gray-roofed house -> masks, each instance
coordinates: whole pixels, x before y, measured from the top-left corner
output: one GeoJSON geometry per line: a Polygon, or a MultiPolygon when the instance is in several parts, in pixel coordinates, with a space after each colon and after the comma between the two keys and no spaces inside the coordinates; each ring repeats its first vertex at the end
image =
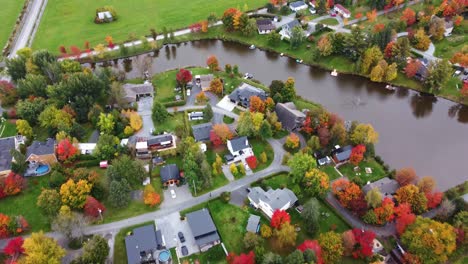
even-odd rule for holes
{"type": "Polygon", "coordinates": [[[261,89],[245,83],[243,83],[238,87],[229,95],[229,99],[234,103],[238,104],[246,108],[250,108],[250,97],[252,96],[256,96],[261,97],[259,98],[263,100],[267,99],[267,95],[265,91],[261,89]]]}
{"type": "Polygon", "coordinates": [[[158,250],[165,249],[164,239],[161,230],[155,230],[155,226],[152,224],[136,228],[131,232],[131,234],[125,237],[125,243],[127,255],[127,263],[131,264],[152,263],[156,263],[157,258],[156,254],[158,250]]]}
{"type": "Polygon", "coordinates": [[[393,198],[393,196],[396,192],[400,186],[399,185],[397,181],[389,178],[385,177],[376,181],[365,185],[362,189],[365,194],[366,194],[370,191],[375,188],[377,188],[382,195],[382,199],[387,197],[389,198],[393,198]]]}
{"type": "Polygon", "coordinates": [[[251,148],[247,137],[245,136],[241,136],[243,137],[237,137],[230,140],[227,140],[227,145],[228,149],[233,156],[240,156],[247,152],[246,150],[251,148]]]}
{"type": "Polygon", "coordinates": [[[124,98],[128,103],[132,103],[138,101],[140,97],[144,97],[151,96],[151,98],[154,94],[154,89],[153,85],[149,82],[148,83],[140,84],[125,84],[122,86],[125,95],[124,98]]]}
{"type": "Polygon", "coordinates": [[[204,208],[203,209],[189,213],[186,216],[188,222],[196,243],[198,246],[201,252],[205,252],[212,247],[220,243],[220,237],[217,231],[217,229],[213,221],[208,209],[204,208]]]}
{"type": "Polygon", "coordinates": [[[192,131],[194,138],[197,142],[202,141],[206,141],[210,139],[210,133],[212,129],[212,123],[202,123],[204,124],[193,125],[192,127],[192,131]]]}
{"type": "Polygon", "coordinates": [[[271,19],[259,19],[255,22],[257,23],[257,27],[259,34],[267,34],[276,29],[276,28],[271,19]]]}
{"type": "Polygon", "coordinates": [[[289,3],[289,6],[292,11],[295,12],[305,9],[309,8],[308,7],[308,5],[303,1],[297,1],[289,3]]]}
{"type": "Polygon", "coordinates": [[[161,182],[162,182],[164,186],[174,185],[175,184],[179,184],[182,178],[181,179],[181,174],[179,169],[177,165],[175,164],[168,164],[161,167],[160,172],[161,182]]]}
{"type": "Polygon", "coordinates": [[[11,152],[10,154],[11,149],[15,149],[16,145],[15,137],[9,137],[7,138],[0,138],[0,178],[3,178],[7,176],[11,171],[11,166],[13,158],[12,157],[11,152]]]}
{"type": "Polygon", "coordinates": [[[298,200],[295,194],[290,190],[286,188],[273,190],[272,188],[266,191],[259,187],[252,187],[248,195],[248,198],[250,202],[254,207],[262,210],[267,216],[271,218],[274,211],[279,210],[286,210],[290,208],[295,205],[298,200]]]}
{"type": "Polygon", "coordinates": [[[250,214],[250,217],[249,217],[246,229],[246,231],[254,233],[257,233],[259,229],[260,223],[260,216],[250,214]]]}
{"type": "Polygon", "coordinates": [[[174,147],[175,139],[173,135],[171,134],[163,134],[156,136],[152,137],[147,140],[147,146],[149,150],[154,151],[154,150],[161,151],[170,148],[174,147]]]}
{"type": "Polygon", "coordinates": [[[352,147],[353,146],[349,145],[338,149],[334,151],[333,158],[336,163],[338,163],[346,161],[350,158],[352,147]]]}
{"type": "Polygon", "coordinates": [[[50,165],[55,163],[58,161],[56,156],[55,153],[55,140],[51,138],[48,138],[45,142],[39,141],[33,141],[33,143],[27,148],[26,155],[27,161],[31,162],[31,161],[35,162],[48,164],[50,165]]]}
{"type": "Polygon", "coordinates": [[[301,27],[301,25],[297,19],[294,19],[294,20],[282,26],[282,31],[279,33],[284,37],[285,37],[289,39],[291,35],[293,28],[298,26],[301,27]]]}
{"type": "Polygon", "coordinates": [[[302,111],[297,110],[293,102],[288,102],[286,103],[280,103],[276,104],[275,111],[278,117],[279,122],[281,122],[283,128],[289,131],[294,131],[298,130],[302,127],[305,120],[306,116],[302,111]]]}

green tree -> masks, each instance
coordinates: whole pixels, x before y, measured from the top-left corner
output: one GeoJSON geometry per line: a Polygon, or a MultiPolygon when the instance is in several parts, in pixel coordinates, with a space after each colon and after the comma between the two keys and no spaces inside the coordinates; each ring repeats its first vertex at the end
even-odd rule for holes
{"type": "Polygon", "coordinates": [[[312,151],[316,151],[320,149],[321,148],[320,141],[318,137],[319,136],[312,136],[307,142],[307,146],[310,147],[312,151]]]}
{"type": "Polygon", "coordinates": [[[200,169],[200,174],[203,180],[203,186],[204,188],[208,188],[212,187],[212,176],[211,171],[212,171],[210,166],[206,159],[204,159],[201,164],[200,169]]]}
{"type": "Polygon", "coordinates": [[[290,41],[290,45],[292,49],[296,49],[303,43],[305,39],[305,35],[301,27],[299,26],[297,26],[292,29],[292,30],[289,41],[290,41]]]}
{"type": "Polygon", "coordinates": [[[265,119],[262,122],[261,126],[258,133],[262,139],[266,139],[271,138],[273,134],[272,131],[270,123],[265,119]]]}
{"type": "Polygon", "coordinates": [[[316,167],[316,163],[314,158],[310,155],[306,153],[299,152],[295,154],[288,160],[288,165],[291,169],[290,174],[293,183],[299,183],[302,179],[304,177],[305,173],[312,169],[316,167]]]}
{"type": "Polygon", "coordinates": [[[343,248],[341,236],[337,233],[333,231],[328,232],[320,234],[318,240],[320,246],[322,250],[322,257],[325,263],[339,263],[342,257],[344,252],[344,248],[343,248]]]}
{"type": "Polygon", "coordinates": [[[74,260],[71,264],[84,264],[88,263],[101,264],[105,263],[110,250],[108,243],[106,239],[99,235],[94,235],[89,241],[85,242],[83,249],[83,254],[79,258],[74,260]]]}
{"type": "Polygon", "coordinates": [[[32,233],[31,236],[25,239],[23,246],[25,254],[24,258],[21,263],[30,264],[44,263],[53,264],[60,264],[62,259],[66,253],[64,249],[60,247],[56,240],[52,238],[48,237],[42,232],[36,233],[32,233]]]}
{"type": "Polygon", "coordinates": [[[352,133],[350,139],[355,145],[362,144],[373,144],[377,143],[378,139],[378,134],[370,124],[358,124],[352,133]]]}
{"type": "Polygon", "coordinates": [[[73,123],[73,119],[71,115],[64,111],[57,109],[54,105],[50,105],[41,112],[38,119],[40,123],[41,127],[48,128],[57,131],[64,131],[69,132],[71,129],[73,123]]]}
{"type": "Polygon", "coordinates": [[[142,163],[138,160],[134,160],[127,155],[123,155],[113,161],[113,164],[108,167],[106,173],[107,178],[111,181],[115,180],[120,182],[123,178],[129,183],[131,187],[136,187],[140,186],[142,182],[148,175],[145,170],[142,163]]]}
{"type": "Polygon", "coordinates": [[[26,61],[27,60],[22,57],[18,56],[18,57],[6,60],[6,66],[8,73],[15,82],[21,79],[25,78],[26,74],[27,74],[26,67],[26,61]]]}
{"type": "Polygon", "coordinates": [[[156,123],[161,123],[165,121],[168,118],[169,114],[166,109],[164,105],[160,102],[156,100],[155,100],[153,104],[152,113],[152,118],[155,122],[156,123]]]}
{"type": "Polygon", "coordinates": [[[375,208],[380,207],[380,206],[382,203],[382,195],[377,187],[375,188],[374,188],[366,194],[365,198],[368,204],[369,205],[373,208],[375,208]]]}
{"type": "Polygon", "coordinates": [[[82,69],[81,65],[78,61],[67,59],[63,60],[60,63],[61,68],[64,73],[74,73],[82,71],[82,69]]]}
{"type": "Polygon", "coordinates": [[[108,198],[111,206],[118,208],[126,207],[130,202],[131,199],[130,194],[131,190],[130,186],[125,179],[120,180],[122,181],[111,181],[109,189],[109,198],[108,198]]]}
{"type": "Polygon", "coordinates": [[[252,117],[252,113],[250,111],[246,111],[246,112],[241,113],[238,122],[237,127],[237,131],[240,136],[246,136],[250,137],[255,135],[255,129],[252,117]]]}
{"type": "Polygon", "coordinates": [[[38,118],[40,114],[45,108],[47,103],[45,99],[41,98],[35,98],[32,100],[21,100],[16,104],[17,114],[18,116],[27,121],[33,126],[37,124],[38,122],[38,118]]]}
{"type": "Polygon", "coordinates": [[[302,179],[302,186],[307,194],[314,196],[322,196],[326,194],[330,187],[328,175],[324,172],[315,168],[313,168],[305,173],[304,177],[302,179]]]}
{"type": "Polygon", "coordinates": [[[304,259],[303,252],[297,249],[294,251],[286,257],[284,263],[287,264],[302,264],[304,263],[304,259]]]}
{"type": "MultiPolygon", "coordinates": [[[[108,93],[108,103],[112,105],[116,105],[121,108],[122,108],[128,103],[125,99],[125,93],[123,89],[122,84],[118,82],[112,82],[110,89],[108,93]]],[[[88,115],[88,119],[90,119],[89,114],[88,115]]]]}
{"type": "Polygon", "coordinates": [[[27,74],[24,79],[19,80],[18,82],[17,89],[19,97],[23,99],[29,98],[30,96],[41,97],[46,97],[47,80],[44,76],[40,75],[31,74],[27,74]]]}
{"type": "Polygon", "coordinates": [[[65,205],[60,208],[58,215],[54,219],[52,224],[52,228],[54,231],[62,233],[68,239],[81,239],[84,234],[84,228],[86,224],[86,221],[83,215],[73,211],[67,206],[65,205]]]}
{"type": "Polygon", "coordinates": [[[104,161],[105,160],[111,160],[117,156],[118,156],[118,149],[116,148],[120,142],[118,138],[112,135],[104,134],[99,137],[99,138],[95,149],[93,153],[94,156],[99,159],[104,161]]]}
{"type": "Polygon", "coordinates": [[[415,223],[407,227],[401,238],[402,243],[405,245],[410,253],[416,255],[424,263],[432,264],[433,263],[445,263],[450,255],[456,250],[456,235],[453,227],[447,223],[442,223],[426,218],[418,216],[415,223]]]}
{"type": "Polygon", "coordinates": [[[275,232],[275,236],[280,247],[284,247],[293,246],[295,245],[296,241],[297,234],[293,225],[292,225],[288,222],[286,222],[282,224],[280,229],[276,229],[275,232]]]}
{"type": "Polygon", "coordinates": [[[36,205],[42,210],[45,215],[51,218],[55,217],[59,210],[61,206],[61,200],[60,195],[57,190],[53,189],[43,189],[40,195],[38,196],[36,205]]]}
{"type": "Polygon", "coordinates": [[[214,114],[213,111],[212,106],[208,103],[203,110],[204,120],[207,121],[211,121],[211,118],[212,120],[214,114]]]}
{"type": "Polygon", "coordinates": [[[285,102],[289,102],[293,101],[296,97],[295,82],[294,78],[290,77],[289,77],[284,84],[284,88],[281,93],[282,98],[284,101],[285,102]]]}
{"type": "Polygon", "coordinates": [[[377,46],[372,46],[372,47],[365,50],[362,60],[361,65],[361,73],[366,74],[368,74],[370,70],[374,68],[378,63],[380,61],[383,59],[383,55],[379,47],[377,46]]]}
{"type": "MultiPolygon", "coordinates": [[[[337,145],[335,144],[341,145],[345,144],[347,139],[347,133],[343,123],[341,122],[336,122],[332,127],[330,131],[331,140],[334,144],[332,145],[337,145]]],[[[319,144],[318,146],[321,146],[320,145],[318,137],[316,137],[318,141],[315,141],[319,144]]],[[[321,147],[317,147],[319,148],[314,149],[314,151],[319,149],[321,147]]],[[[317,145],[314,145],[315,148],[317,145]]],[[[311,138],[312,139],[314,136],[311,137],[311,138]]]]}
{"type": "Polygon", "coordinates": [[[351,34],[348,35],[346,39],[345,44],[346,49],[351,51],[349,56],[350,56],[352,60],[357,61],[362,55],[368,46],[367,38],[366,37],[366,33],[359,26],[355,26],[351,28],[351,34]]]}
{"type": "Polygon", "coordinates": [[[28,138],[32,138],[33,134],[33,132],[32,128],[29,124],[28,121],[19,119],[16,122],[17,129],[20,134],[28,138]]]}
{"type": "Polygon", "coordinates": [[[11,170],[16,173],[20,174],[24,174],[24,173],[28,167],[27,157],[17,149],[12,149],[11,148],[10,153],[13,159],[11,165],[11,170]]]}
{"type": "Polygon", "coordinates": [[[115,124],[114,117],[113,115],[109,113],[109,114],[100,113],[99,118],[97,125],[98,126],[101,133],[108,134],[112,134],[115,124]]]}
{"type": "Polygon", "coordinates": [[[443,87],[444,87],[447,82],[452,75],[453,71],[449,61],[445,59],[435,61],[431,61],[428,67],[427,77],[424,82],[425,87],[430,91],[439,91],[443,87]]]}
{"type": "Polygon", "coordinates": [[[320,210],[321,209],[320,204],[316,198],[311,198],[310,200],[306,202],[303,206],[303,210],[301,216],[303,217],[306,231],[312,236],[315,236],[319,230],[320,210]]]}
{"type": "Polygon", "coordinates": [[[251,232],[247,232],[244,236],[243,240],[244,248],[247,250],[253,249],[258,246],[263,242],[263,239],[255,233],[251,232]]]}
{"type": "Polygon", "coordinates": [[[275,31],[271,31],[267,36],[267,38],[268,44],[275,47],[278,46],[281,40],[281,35],[275,31]]]}
{"type": "Polygon", "coordinates": [[[445,28],[445,18],[440,18],[436,16],[432,16],[430,21],[429,24],[429,33],[432,37],[434,39],[438,41],[442,40],[444,38],[445,28]]]}
{"type": "Polygon", "coordinates": [[[272,252],[268,252],[263,256],[263,260],[262,264],[283,264],[283,261],[280,255],[276,254],[272,252]]]}
{"type": "Polygon", "coordinates": [[[251,36],[257,31],[257,27],[256,20],[254,19],[248,19],[246,23],[245,24],[241,29],[242,34],[245,36],[251,36]]]}

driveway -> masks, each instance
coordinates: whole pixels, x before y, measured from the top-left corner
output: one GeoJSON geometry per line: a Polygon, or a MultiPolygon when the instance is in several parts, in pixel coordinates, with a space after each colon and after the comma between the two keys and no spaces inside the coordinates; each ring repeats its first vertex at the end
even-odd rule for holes
{"type": "Polygon", "coordinates": [[[188,249],[189,255],[199,252],[199,248],[195,242],[193,235],[187,220],[181,221],[180,218],[180,214],[177,212],[161,217],[155,220],[157,229],[161,230],[165,240],[166,244],[166,248],[170,248],[177,247],[177,252],[181,258],[181,246],[185,245],[188,249]],[[185,238],[185,242],[183,244],[180,240],[178,236],[178,232],[182,232],[185,238]]]}
{"type": "Polygon", "coordinates": [[[140,99],[138,102],[138,113],[142,118],[143,127],[137,132],[134,134],[137,136],[146,137],[150,136],[150,130],[155,127],[154,126],[153,121],[151,117],[151,113],[153,102],[153,97],[145,97],[140,99]]]}
{"type": "Polygon", "coordinates": [[[246,189],[246,187],[241,187],[231,192],[231,196],[230,203],[237,206],[242,207],[244,204],[244,202],[247,197],[248,193],[246,189]]]}
{"type": "Polygon", "coordinates": [[[161,208],[168,208],[174,205],[175,204],[182,203],[191,200],[193,197],[189,189],[188,183],[179,187],[175,186],[171,186],[166,190],[164,190],[164,200],[162,204],[161,203],[161,208]],[[174,190],[176,194],[176,198],[172,198],[170,191],[174,190]]]}

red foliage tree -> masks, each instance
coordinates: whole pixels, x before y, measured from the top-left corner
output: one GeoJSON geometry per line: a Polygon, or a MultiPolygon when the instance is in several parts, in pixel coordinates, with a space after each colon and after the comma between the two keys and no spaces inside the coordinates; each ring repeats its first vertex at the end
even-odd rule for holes
{"type": "Polygon", "coordinates": [[[374,240],[376,236],[374,232],[366,230],[363,230],[356,228],[352,230],[356,244],[355,245],[355,249],[352,253],[353,258],[364,258],[369,257],[373,255],[372,248],[373,250],[373,240],[374,240]]]}
{"type": "Polygon", "coordinates": [[[212,130],[210,132],[210,140],[215,147],[220,145],[224,143],[223,142],[221,138],[212,130]]]}
{"type": "Polygon", "coordinates": [[[180,69],[178,73],[176,75],[176,79],[181,86],[185,87],[187,83],[191,81],[192,80],[192,76],[191,72],[185,69],[180,69]]]}
{"type": "Polygon", "coordinates": [[[3,193],[5,196],[9,196],[18,194],[25,186],[26,182],[24,178],[20,175],[13,172],[10,172],[3,182],[3,193]]]}
{"type": "Polygon", "coordinates": [[[356,13],[355,16],[356,19],[360,19],[364,16],[363,15],[360,11],[359,13],[356,13]]]}
{"type": "Polygon", "coordinates": [[[432,209],[437,207],[441,202],[443,197],[443,193],[441,192],[435,192],[431,193],[426,193],[425,195],[427,199],[427,205],[428,209],[432,209]]]}
{"type": "Polygon", "coordinates": [[[374,212],[377,218],[377,224],[383,225],[384,224],[393,220],[394,216],[394,203],[391,198],[386,197],[382,202],[381,206],[377,208],[374,209],[374,212]]]}
{"type": "Polygon", "coordinates": [[[208,67],[209,67],[211,71],[218,71],[219,69],[219,63],[217,58],[215,57],[217,56],[212,55],[208,57],[207,62],[206,62],[208,67]]]}
{"type": "Polygon", "coordinates": [[[416,22],[416,12],[409,8],[406,8],[402,13],[400,20],[405,22],[407,26],[410,26],[416,22]]]}
{"type": "Polygon", "coordinates": [[[6,238],[10,235],[9,226],[11,222],[11,220],[9,216],[4,214],[0,213],[0,239],[5,238],[6,238]]]}
{"type": "Polygon", "coordinates": [[[373,29],[374,33],[377,33],[383,31],[385,27],[385,24],[381,23],[377,23],[379,24],[375,24],[373,29]]]}
{"type": "Polygon", "coordinates": [[[71,158],[75,155],[77,154],[77,148],[72,144],[68,138],[64,138],[66,139],[61,140],[57,146],[57,151],[58,159],[62,161],[65,161],[71,158]]]}
{"type": "Polygon", "coordinates": [[[373,10],[366,13],[367,18],[371,23],[374,22],[377,17],[377,13],[376,9],[373,9],[373,10]]]}
{"type": "Polygon", "coordinates": [[[326,127],[320,127],[317,131],[320,142],[320,144],[322,147],[326,147],[328,144],[330,140],[331,135],[330,134],[329,129],[326,127]]]}
{"type": "Polygon", "coordinates": [[[392,41],[388,43],[384,51],[385,58],[392,58],[393,56],[393,48],[395,44],[395,43],[396,42],[392,41]]]}
{"type": "Polygon", "coordinates": [[[94,217],[98,217],[99,215],[104,213],[106,209],[100,202],[93,197],[92,196],[88,196],[86,200],[86,202],[84,206],[84,211],[85,215],[94,217]]]}
{"type": "Polygon", "coordinates": [[[310,116],[307,116],[303,124],[302,131],[303,131],[308,134],[310,135],[313,131],[312,122],[312,120],[310,116]]]}
{"type": "Polygon", "coordinates": [[[367,212],[368,206],[363,193],[362,195],[361,195],[357,197],[356,197],[350,201],[349,202],[348,207],[352,212],[361,217],[367,212]]]}
{"type": "Polygon", "coordinates": [[[406,227],[410,225],[415,222],[416,218],[415,214],[411,213],[407,213],[397,216],[396,220],[396,228],[398,235],[399,235],[403,234],[406,229],[406,227]]]}
{"type": "Polygon", "coordinates": [[[3,250],[3,253],[11,257],[12,259],[10,260],[16,260],[16,259],[19,255],[23,254],[25,250],[24,251],[23,245],[24,241],[22,237],[18,237],[11,239],[3,250]]]}
{"type": "Polygon", "coordinates": [[[254,169],[256,168],[258,164],[257,159],[255,156],[251,156],[245,159],[250,169],[254,169]]]}
{"type": "Polygon", "coordinates": [[[67,55],[67,51],[65,47],[66,46],[61,45],[59,48],[60,53],[63,55],[67,55]]]}
{"type": "Polygon", "coordinates": [[[271,219],[270,226],[277,229],[280,229],[282,225],[283,224],[287,222],[290,223],[290,216],[286,211],[277,209],[274,212],[271,219]]]}
{"type": "Polygon", "coordinates": [[[414,182],[416,179],[416,173],[414,169],[409,167],[410,168],[403,168],[397,171],[396,174],[396,180],[399,184],[401,187],[414,183],[414,182]]]}
{"type": "Polygon", "coordinates": [[[361,162],[364,156],[366,149],[365,145],[359,144],[352,149],[350,157],[350,162],[356,166],[361,162]]]}
{"type": "Polygon", "coordinates": [[[410,78],[414,77],[419,70],[421,68],[422,64],[419,60],[412,60],[408,62],[404,70],[406,74],[406,76],[410,78]]]}
{"type": "Polygon", "coordinates": [[[79,56],[81,53],[81,49],[79,47],[75,46],[71,46],[70,49],[71,53],[76,56],[79,56]]]}
{"type": "Polygon", "coordinates": [[[324,262],[323,263],[321,248],[317,240],[305,240],[302,244],[297,247],[297,249],[302,250],[300,251],[304,252],[308,249],[314,251],[316,258],[316,263],[319,264],[323,264],[324,262]]]}
{"type": "Polygon", "coordinates": [[[464,98],[468,98],[468,82],[465,82],[463,85],[463,87],[460,92],[461,96],[464,98]]]}
{"type": "Polygon", "coordinates": [[[454,19],[453,21],[455,26],[460,26],[463,21],[463,17],[459,15],[457,15],[454,19]]]}
{"type": "Polygon", "coordinates": [[[238,257],[235,253],[231,252],[226,258],[227,262],[230,264],[255,264],[255,255],[253,251],[251,251],[247,254],[242,253],[238,257]]]}

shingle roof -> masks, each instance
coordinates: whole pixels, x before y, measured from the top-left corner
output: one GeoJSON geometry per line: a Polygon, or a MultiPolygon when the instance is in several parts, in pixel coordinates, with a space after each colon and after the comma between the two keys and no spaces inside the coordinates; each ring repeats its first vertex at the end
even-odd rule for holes
{"type": "Polygon", "coordinates": [[[251,214],[248,220],[247,226],[246,229],[249,233],[250,232],[256,233],[258,228],[258,226],[260,222],[260,216],[254,215],[251,214]]]}
{"type": "Polygon", "coordinates": [[[193,124],[192,129],[193,135],[196,141],[205,141],[210,139],[210,132],[212,129],[212,124],[210,123],[202,123],[204,124],[194,125],[193,124]]]}
{"type": "Polygon", "coordinates": [[[273,211],[281,208],[285,206],[289,202],[291,206],[298,201],[297,197],[292,191],[287,188],[281,189],[277,189],[275,190],[271,189],[266,192],[260,187],[253,187],[248,195],[248,197],[256,203],[258,203],[261,199],[265,203],[269,204],[273,211]]]}
{"type": "Polygon", "coordinates": [[[229,99],[234,100],[232,101],[240,102],[243,106],[248,107],[250,106],[250,97],[253,96],[257,96],[264,100],[267,98],[266,92],[265,91],[261,89],[245,83],[242,83],[239,87],[234,90],[229,96],[229,99]]]}
{"type": "Polygon", "coordinates": [[[260,19],[256,21],[257,25],[257,28],[261,31],[268,30],[272,30],[276,29],[276,28],[271,19],[260,19]]]}
{"type": "Polygon", "coordinates": [[[151,250],[156,250],[158,243],[155,229],[154,225],[147,225],[142,227],[136,228],[132,232],[133,234],[125,237],[125,243],[127,254],[127,259],[129,264],[141,263],[141,258],[140,252],[144,251],[147,252],[151,250]]]}
{"type": "Polygon", "coordinates": [[[298,26],[302,26],[301,25],[298,20],[294,19],[294,20],[284,25],[283,24],[283,28],[289,28],[291,31],[294,27],[298,26]]]}
{"type": "Polygon", "coordinates": [[[229,140],[231,144],[232,150],[235,152],[242,150],[249,147],[250,146],[245,143],[248,143],[248,138],[245,136],[241,136],[243,137],[237,137],[230,140],[229,140]]]}
{"type": "Polygon", "coordinates": [[[1,138],[0,141],[0,171],[9,170],[11,169],[12,157],[10,153],[11,149],[15,149],[15,139],[14,137],[11,137],[7,138],[1,138]]]}
{"type": "Polygon", "coordinates": [[[160,143],[168,141],[172,141],[173,139],[172,135],[170,134],[162,134],[164,135],[159,135],[148,139],[147,142],[148,146],[160,144],[160,143]]]}
{"type": "Polygon", "coordinates": [[[32,154],[37,155],[43,155],[54,154],[55,152],[55,140],[51,138],[48,138],[45,142],[39,141],[33,141],[33,142],[27,149],[26,156],[27,158],[31,156],[32,154]]]}
{"type": "Polygon", "coordinates": [[[131,84],[127,83],[122,86],[123,89],[125,94],[125,99],[126,99],[130,101],[135,101],[137,95],[153,94],[154,90],[154,88],[151,83],[137,84],[131,84]]]}
{"type": "Polygon", "coordinates": [[[161,166],[160,172],[161,180],[163,183],[168,181],[171,180],[176,180],[180,179],[180,173],[179,169],[176,164],[168,164],[162,167],[161,166]]]}
{"type": "Polygon", "coordinates": [[[295,1],[297,2],[292,2],[288,5],[290,5],[290,7],[296,8],[307,4],[304,3],[304,1],[295,1]]]}
{"type": "Polygon", "coordinates": [[[203,209],[193,212],[187,214],[186,216],[193,235],[198,245],[203,245],[214,241],[221,240],[217,232],[217,229],[212,219],[208,209],[204,208],[203,209]]]}
{"type": "Polygon", "coordinates": [[[287,103],[280,103],[276,104],[275,111],[278,117],[278,119],[281,123],[283,127],[289,130],[292,130],[302,125],[302,123],[305,119],[306,115],[300,111],[297,110],[293,102],[289,102],[287,103]]]}
{"type": "Polygon", "coordinates": [[[389,177],[385,177],[381,179],[366,185],[362,188],[364,192],[365,193],[366,193],[375,188],[378,188],[381,194],[382,193],[384,197],[385,196],[393,195],[397,190],[399,187],[398,181],[388,178],[389,177]]]}
{"type": "Polygon", "coordinates": [[[352,146],[348,145],[340,149],[339,152],[336,152],[335,155],[336,158],[339,162],[347,160],[350,157],[352,149],[352,146]]]}

